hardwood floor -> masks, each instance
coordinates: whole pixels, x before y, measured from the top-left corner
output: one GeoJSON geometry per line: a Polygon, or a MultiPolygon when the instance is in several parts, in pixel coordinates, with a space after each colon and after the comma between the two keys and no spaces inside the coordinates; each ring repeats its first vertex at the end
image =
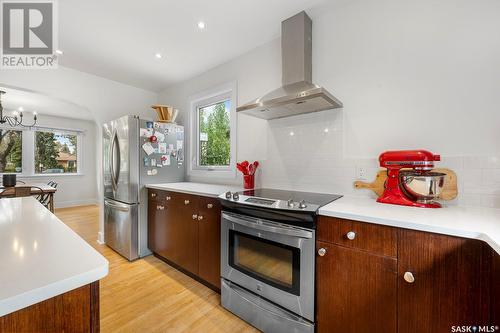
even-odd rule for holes
{"type": "Polygon", "coordinates": [[[130,263],[108,247],[97,243],[99,206],[82,206],[55,210],[55,214],[65,223],[108,259],[110,264],[109,275],[101,280],[100,287],[101,332],[108,332],[259,332],[254,328],[247,324],[220,306],[220,296],[215,292],[152,256],[147,257],[130,263]]]}

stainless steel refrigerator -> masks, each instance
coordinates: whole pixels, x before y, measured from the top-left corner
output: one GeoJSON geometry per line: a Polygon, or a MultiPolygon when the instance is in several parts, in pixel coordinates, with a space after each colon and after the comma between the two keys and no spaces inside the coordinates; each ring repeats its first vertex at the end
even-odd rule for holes
{"type": "Polygon", "coordinates": [[[147,190],[145,185],[155,183],[163,183],[180,181],[184,180],[184,127],[174,124],[158,123],[140,119],[136,116],[125,116],[103,125],[104,224],[104,238],[107,245],[129,260],[133,260],[150,254],[147,244],[147,190]]]}

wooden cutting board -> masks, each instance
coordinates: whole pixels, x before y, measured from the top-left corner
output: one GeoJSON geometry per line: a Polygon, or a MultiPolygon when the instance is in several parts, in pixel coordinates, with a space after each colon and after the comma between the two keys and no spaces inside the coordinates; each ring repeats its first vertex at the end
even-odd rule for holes
{"type": "MultiPolygon", "coordinates": [[[[446,175],[443,188],[441,193],[438,198],[444,200],[452,200],[456,198],[458,194],[457,179],[456,173],[450,169],[442,168],[436,168],[431,171],[436,172],[445,173],[446,175]]],[[[361,181],[354,181],[354,187],[358,189],[370,189],[379,196],[381,196],[384,190],[384,185],[387,178],[387,173],[386,168],[378,172],[374,181],[370,183],[361,181]]]]}

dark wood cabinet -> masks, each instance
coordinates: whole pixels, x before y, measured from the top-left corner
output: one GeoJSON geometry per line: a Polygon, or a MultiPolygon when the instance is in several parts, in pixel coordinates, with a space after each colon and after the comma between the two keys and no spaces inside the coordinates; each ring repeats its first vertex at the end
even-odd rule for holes
{"type": "Polygon", "coordinates": [[[480,241],[416,231],[400,229],[399,259],[399,291],[399,316],[398,327],[400,333],[428,333],[449,332],[452,326],[477,325],[490,325],[490,274],[492,254],[488,245],[480,241]],[[408,272],[414,279],[413,284],[405,281],[404,274],[408,272]]]}
{"type": "Polygon", "coordinates": [[[219,289],[220,289],[220,262],[221,252],[220,248],[221,236],[221,223],[220,219],[221,213],[221,208],[217,199],[204,197],[200,197],[199,206],[199,221],[198,225],[199,245],[199,252],[198,256],[199,260],[198,273],[201,278],[219,289]]]}
{"type": "Polygon", "coordinates": [[[318,332],[368,333],[376,332],[395,333],[397,329],[397,259],[378,255],[359,250],[322,242],[317,242],[317,251],[323,249],[327,252],[322,256],[317,255],[316,263],[317,289],[317,326],[318,332]]]}
{"type": "Polygon", "coordinates": [[[198,197],[186,194],[175,193],[174,198],[175,198],[171,212],[167,217],[166,222],[170,227],[167,233],[164,237],[173,244],[173,255],[169,259],[184,269],[196,275],[198,274],[198,197]]]}
{"type": "Polygon", "coordinates": [[[168,191],[150,190],[148,206],[148,246],[152,252],[193,276],[208,284],[215,289],[220,290],[220,206],[217,198],[212,198],[181,193],[168,191]]]}
{"type": "Polygon", "coordinates": [[[11,333],[18,332],[88,332],[95,333],[100,331],[99,312],[99,281],[97,281],[73,290],[1,317],[0,318],[0,332],[7,332],[11,333]]]}
{"type": "Polygon", "coordinates": [[[482,325],[492,327],[500,325],[500,256],[485,243],[481,241],[352,221],[335,218],[321,217],[318,222],[317,233],[317,250],[324,248],[326,253],[316,258],[317,300],[317,332],[372,332],[429,333],[452,332],[452,326],[482,325]],[[349,231],[357,232],[353,240],[346,237],[349,231]]]}

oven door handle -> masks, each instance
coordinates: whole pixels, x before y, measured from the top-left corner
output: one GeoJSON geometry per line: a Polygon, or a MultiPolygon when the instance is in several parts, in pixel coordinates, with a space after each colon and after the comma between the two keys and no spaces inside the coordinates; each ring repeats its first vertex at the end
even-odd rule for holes
{"type": "Polygon", "coordinates": [[[310,239],[313,237],[313,233],[309,231],[293,228],[282,226],[278,226],[266,224],[259,223],[253,222],[245,219],[239,218],[222,212],[222,217],[227,220],[234,223],[255,229],[256,229],[273,233],[302,238],[310,239]]]}

